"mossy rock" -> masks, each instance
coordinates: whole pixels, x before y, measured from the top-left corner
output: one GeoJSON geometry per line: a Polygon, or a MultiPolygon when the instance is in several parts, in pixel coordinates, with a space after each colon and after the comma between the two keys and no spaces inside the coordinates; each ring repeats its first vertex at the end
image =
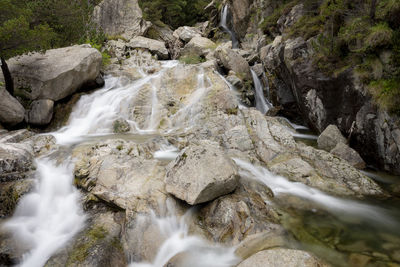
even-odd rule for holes
{"type": "Polygon", "coordinates": [[[113,126],[113,132],[116,133],[125,133],[130,131],[130,127],[129,123],[126,120],[122,119],[118,119],[114,121],[113,126]]]}
{"type": "Polygon", "coordinates": [[[55,255],[47,262],[46,266],[119,266],[127,266],[127,261],[119,238],[121,230],[121,223],[119,220],[123,217],[123,213],[107,211],[107,212],[96,210],[98,211],[89,211],[89,213],[95,213],[89,221],[89,226],[75,237],[77,238],[72,243],[55,255]]]}
{"type": "Polygon", "coordinates": [[[34,180],[30,179],[23,179],[15,181],[4,183],[0,183],[0,217],[7,217],[11,215],[14,211],[21,197],[27,193],[32,190],[34,184],[34,180]]]}

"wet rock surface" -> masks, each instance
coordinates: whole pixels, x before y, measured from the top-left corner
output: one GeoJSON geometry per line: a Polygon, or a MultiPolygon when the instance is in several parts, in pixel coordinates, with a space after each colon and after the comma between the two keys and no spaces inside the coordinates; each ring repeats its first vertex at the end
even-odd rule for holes
{"type": "MultiPolygon", "coordinates": [[[[151,60],[147,61],[148,52],[144,53],[147,59],[137,64],[138,51],[121,65],[112,66],[112,73],[122,75],[121,81],[110,92],[123,88],[129,92],[119,91],[125,100],[118,107],[118,116],[98,121],[94,128],[109,127],[105,137],[93,137],[69,147],[65,151],[57,145],[54,137],[45,135],[29,137],[30,155],[44,155],[56,149],[61,150],[60,155],[71,155],[74,162],[74,182],[83,196],[82,200],[87,216],[87,226],[64,248],[51,257],[46,266],[98,266],[102,265],[125,266],[131,261],[156,262],[159,254],[174,238],[201,241],[203,250],[210,246],[216,251],[225,251],[216,242],[230,247],[235,246],[238,259],[233,265],[246,266],[295,266],[300,263],[304,266],[327,266],[308,252],[297,249],[293,237],[301,241],[317,240],[314,244],[339,247],[346,253],[365,253],[363,247],[349,248],[342,239],[340,244],[332,244],[329,238],[342,237],[335,233],[326,234],[321,228],[314,229],[312,223],[295,213],[308,212],[317,215],[328,213],[322,206],[270,184],[266,184],[256,177],[248,177],[238,163],[237,159],[268,169],[276,179],[283,179],[294,186],[301,184],[304,191],[318,194],[361,199],[367,196],[382,197],[388,196],[378,185],[341,158],[295,141],[293,134],[279,119],[263,115],[255,109],[240,107],[234,92],[216,72],[212,57],[206,64],[188,65],[167,63],[169,67],[163,67],[161,63],[151,66],[151,60]],[[186,223],[178,222],[168,229],[171,217],[176,220],[183,218],[188,219],[186,223]],[[120,129],[114,134],[113,122],[120,119],[120,129]],[[165,212],[162,205],[173,206],[174,213],[165,212]],[[138,71],[138,64],[145,66],[143,72],[138,71]],[[161,153],[168,154],[164,158],[157,156],[161,153]],[[298,219],[294,224],[291,215],[298,219]]],[[[161,263],[184,267],[193,252],[182,251],[161,263]]],[[[22,141],[26,133],[20,132],[4,136],[0,135],[0,139],[22,141]]],[[[25,185],[14,185],[10,191],[5,183],[2,192],[12,195],[14,191],[25,192],[25,185]]],[[[212,49],[206,48],[204,53],[211,53],[212,49]]],[[[394,249],[391,257],[396,258],[394,249]]]]}
{"type": "Polygon", "coordinates": [[[250,267],[289,266],[294,266],[315,267],[330,266],[325,264],[315,257],[309,253],[304,251],[296,250],[276,248],[278,249],[274,249],[261,251],[257,253],[240,263],[237,267],[250,267]]]}

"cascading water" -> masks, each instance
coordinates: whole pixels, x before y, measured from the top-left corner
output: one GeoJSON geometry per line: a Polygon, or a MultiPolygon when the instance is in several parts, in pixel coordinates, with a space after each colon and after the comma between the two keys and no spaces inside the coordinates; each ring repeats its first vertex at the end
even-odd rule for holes
{"type": "Polygon", "coordinates": [[[30,193],[22,198],[12,219],[7,222],[4,227],[15,235],[16,239],[26,252],[23,256],[22,262],[20,266],[27,267],[42,267],[55,251],[61,248],[76,234],[84,227],[85,217],[79,203],[79,194],[72,184],[73,176],[73,165],[66,161],[58,165],[55,159],[44,158],[36,160],[38,183],[32,193],[30,193]]]}
{"type": "Polygon", "coordinates": [[[392,227],[398,225],[391,217],[386,215],[386,210],[351,200],[346,200],[331,196],[318,190],[301,183],[295,182],[291,182],[285,178],[277,175],[275,175],[265,168],[255,166],[249,163],[239,159],[234,159],[235,163],[241,168],[240,175],[243,177],[254,179],[268,186],[273,191],[274,195],[285,194],[289,194],[317,203],[326,209],[340,215],[346,214],[346,215],[362,217],[366,219],[375,221],[377,223],[392,227]]]}
{"type": "MultiPolygon", "coordinates": [[[[38,267],[43,266],[47,261],[58,249],[62,248],[84,227],[86,218],[80,206],[79,194],[73,186],[73,165],[70,158],[60,151],[54,151],[53,153],[36,161],[38,183],[37,188],[22,199],[13,217],[5,224],[5,228],[14,233],[19,245],[24,245],[26,252],[23,256],[21,266],[38,267]]],[[[177,66],[177,61],[171,61],[162,64],[161,70],[149,76],[141,72],[143,77],[133,82],[126,83],[123,78],[107,77],[105,87],[89,95],[82,96],[75,106],[67,125],[56,132],[51,133],[56,139],[58,144],[64,146],[68,155],[70,146],[104,136],[108,139],[113,133],[113,121],[123,118],[131,125],[131,132],[151,136],[156,131],[161,119],[162,113],[157,93],[162,86],[162,75],[168,69],[177,66]],[[143,122],[134,118],[137,112],[145,112],[143,122]]],[[[233,266],[237,261],[233,248],[225,248],[210,244],[204,240],[188,234],[188,227],[184,221],[173,214],[167,217],[160,218],[152,217],[153,221],[157,223],[166,236],[166,240],[158,252],[155,261],[151,264],[132,264],[132,266],[162,266],[175,255],[184,252],[191,255],[190,263],[194,266],[233,266]]],[[[201,100],[212,86],[210,79],[200,67],[197,77],[197,88],[189,94],[185,102],[170,118],[169,127],[164,130],[166,134],[177,131],[189,129],[195,122],[196,116],[201,107],[201,100]]],[[[178,155],[179,149],[163,141],[160,145],[160,150],[154,152],[154,158],[159,160],[168,161],[172,160],[178,155]]]]}
{"type": "Polygon", "coordinates": [[[255,88],[255,95],[256,109],[260,111],[262,114],[266,114],[268,111],[272,106],[272,104],[264,97],[263,88],[262,84],[256,73],[251,68],[251,73],[253,80],[255,88]]]}
{"type": "MultiPolygon", "coordinates": [[[[57,143],[64,146],[58,151],[36,161],[38,183],[36,189],[21,200],[14,216],[4,226],[14,233],[19,243],[23,245],[25,252],[21,266],[43,266],[50,257],[59,249],[63,247],[84,227],[86,218],[80,206],[79,195],[73,184],[73,165],[69,156],[71,147],[94,138],[109,138],[113,133],[113,122],[121,118],[130,125],[130,132],[122,137],[127,138],[135,134],[155,139],[156,144],[152,154],[154,159],[167,162],[175,159],[179,152],[179,133],[191,133],[193,127],[204,114],[202,99],[216,96],[210,93],[213,85],[210,72],[205,72],[203,68],[198,66],[194,67],[196,75],[191,76],[195,89],[182,86],[178,101],[171,95],[175,92],[166,90],[166,81],[169,75],[168,69],[179,66],[175,60],[161,64],[160,71],[148,75],[141,71],[142,77],[134,81],[127,82],[123,78],[107,77],[105,87],[89,95],[82,96],[74,108],[67,126],[52,134],[56,137],[57,143]],[[176,143],[169,141],[175,138],[176,143]]],[[[183,261],[182,266],[213,266],[218,267],[233,266],[239,262],[234,253],[236,247],[228,248],[208,242],[189,233],[188,219],[192,216],[190,211],[180,218],[172,209],[166,216],[145,215],[145,222],[156,225],[164,240],[157,251],[153,251],[155,258],[150,262],[133,262],[130,267],[161,267],[175,260],[183,261]]],[[[277,197],[281,194],[289,194],[309,201],[321,208],[335,214],[346,215],[369,220],[378,225],[393,227],[393,220],[385,214],[385,210],[356,201],[337,198],[299,183],[290,182],[285,178],[274,175],[264,168],[254,166],[241,160],[235,159],[236,164],[241,168],[240,175],[258,180],[268,186],[277,197]]],[[[272,106],[264,96],[261,82],[252,69],[256,93],[257,109],[265,114],[272,106]]],[[[288,122],[296,130],[304,130],[305,127],[288,122]]],[[[181,69],[173,69],[174,75],[181,75],[181,69]]],[[[232,115],[222,114],[228,118],[232,115]]],[[[140,242],[136,239],[131,242],[140,242]]]]}
{"type": "Polygon", "coordinates": [[[225,5],[222,10],[221,13],[221,21],[220,25],[223,29],[226,32],[231,36],[232,44],[232,48],[239,48],[239,42],[234,31],[231,29],[230,28],[228,24],[229,12],[229,6],[227,5],[225,5]]]}
{"type": "Polygon", "coordinates": [[[169,266],[168,264],[176,255],[183,255],[179,260],[179,266],[184,266],[201,267],[205,266],[214,267],[228,267],[233,266],[238,263],[238,259],[234,252],[235,252],[235,247],[228,248],[211,244],[208,242],[196,236],[189,234],[187,222],[192,215],[190,210],[183,216],[179,219],[174,210],[171,206],[167,206],[168,210],[166,215],[158,218],[153,212],[148,216],[139,219],[143,225],[153,224],[156,225],[165,241],[161,245],[152,263],[141,262],[131,263],[129,267],[158,267],[169,266]]]}

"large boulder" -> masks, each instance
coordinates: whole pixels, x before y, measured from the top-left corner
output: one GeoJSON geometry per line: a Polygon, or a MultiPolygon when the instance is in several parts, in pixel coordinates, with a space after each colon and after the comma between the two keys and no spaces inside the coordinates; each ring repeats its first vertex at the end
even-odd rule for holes
{"type": "Polygon", "coordinates": [[[185,42],[189,42],[192,38],[197,37],[201,37],[201,31],[194,27],[184,26],[178,28],[173,32],[173,36],[178,39],[180,39],[185,42]]]}
{"type": "Polygon", "coordinates": [[[337,156],[347,161],[354,167],[359,169],[363,169],[367,166],[366,165],[364,161],[358,153],[347,145],[341,142],[340,142],[330,151],[332,154],[337,156]]]}
{"type": "Polygon", "coordinates": [[[241,77],[244,78],[250,79],[251,75],[250,72],[250,68],[247,61],[239,54],[239,52],[232,49],[225,45],[220,45],[215,51],[215,56],[220,62],[227,70],[231,70],[241,77]]]}
{"type": "Polygon", "coordinates": [[[18,101],[18,100],[13,97],[2,87],[0,87],[0,122],[5,124],[6,125],[10,125],[12,126],[21,122],[24,120],[25,109],[24,108],[18,101]]]}
{"type": "Polygon", "coordinates": [[[130,40],[130,42],[126,46],[132,49],[137,49],[137,48],[149,50],[151,52],[157,55],[159,59],[168,59],[169,55],[164,42],[147,38],[145,37],[139,36],[130,40]]]}
{"type": "Polygon", "coordinates": [[[136,36],[143,35],[152,24],[142,19],[142,13],[137,0],[103,0],[99,5],[95,7],[93,14],[93,21],[102,29],[104,33],[110,36],[121,36],[128,40],[136,36]]]}
{"type": "Polygon", "coordinates": [[[30,100],[45,99],[56,101],[64,98],[72,94],[85,84],[95,80],[98,75],[99,75],[102,61],[102,57],[99,51],[86,44],[68,47],[48,50],[44,53],[39,53],[29,54],[12,58],[8,62],[9,67],[15,83],[16,89],[19,93],[30,100]]]}
{"type": "Polygon", "coordinates": [[[237,267],[273,267],[277,266],[294,267],[300,266],[305,267],[325,267],[330,266],[322,262],[309,253],[304,251],[281,248],[275,248],[277,249],[264,250],[257,253],[248,258],[239,264],[237,267]]]}
{"type": "Polygon", "coordinates": [[[16,175],[32,170],[33,164],[33,146],[29,143],[0,143],[0,181],[6,181],[12,179],[16,175]]]}
{"type": "Polygon", "coordinates": [[[32,101],[30,109],[28,113],[26,121],[29,123],[37,125],[47,125],[51,120],[53,116],[53,113],[54,101],[46,99],[42,99],[40,100],[32,101]]]}
{"type": "Polygon", "coordinates": [[[329,125],[321,134],[318,138],[317,143],[318,141],[318,147],[329,152],[330,151],[334,148],[340,143],[342,143],[346,144],[347,140],[345,139],[336,125],[329,125]]]}
{"type": "Polygon", "coordinates": [[[209,39],[199,36],[194,36],[184,48],[182,54],[186,55],[189,54],[203,56],[207,56],[213,49],[215,47],[215,43],[209,39]]]}
{"type": "Polygon", "coordinates": [[[220,196],[230,193],[236,188],[238,181],[238,176],[236,168],[231,159],[227,158],[225,154],[216,143],[203,141],[198,145],[192,145],[186,148],[171,165],[165,180],[167,192],[172,194],[178,198],[183,200],[192,205],[198,204],[212,200],[220,196]]]}

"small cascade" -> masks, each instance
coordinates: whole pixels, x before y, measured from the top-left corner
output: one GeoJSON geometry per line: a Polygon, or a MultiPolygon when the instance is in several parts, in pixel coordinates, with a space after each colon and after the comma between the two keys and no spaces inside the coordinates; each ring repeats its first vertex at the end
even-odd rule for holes
{"type": "Polygon", "coordinates": [[[222,10],[221,15],[221,21],[220,25],[223,29],[226,32],[231,36],[232,44],[232,48],[239,48],[239,42],[233,29],[230,29],[228,22],[229,17],[230,19],[229,9],[228,5],[225,5],[222,10]]]}
{"type": "Polygon", "coordinates": [[[256,73],[251,68],[251,73],[253,80],[255,88],[255,95],[256,109],[260,111],[262,114],[266,114],[268,111],[272,106],[272,104],[264,97],[263,88],[262,84],[256,73]]]}
{"type": "MultiPolygon", "coordinates": [[[[16,239],[27,251],[23,256],[21,267],[42,267],[55,251],[65,246],[68,241],[84,227],[85,217],[80,206],[79,195],[78,191],[73,187],[73,165],[68,163],[57,164],[55,160],[47,158],[36,160],[38,183],[33,191],[22,198],[13,217],[4,225],[5,229],[13,233],[16,239]]],[[[70,162],[69,158],[66,162],[70,162]]]]}
{"type": "Polygon", "coordinates": [[[237,165],[242,169],[239,172],[241,176],[256,180],[268,186],[276,196],[280,194],[289,194],[312,202],[327,210],[339,215],[345,219],[344,215],[349,217],[356,216],[361,217],[367,220],[390,227],[398,227],[398,225],[394,219],[387,215],[385,209],[376,207],[351,200],[347,200],[331,196],[321,191],[298,182],[292,182],[285,178],[274,174],[265,168],[261,167],[257,167],[249,163],[239,159],[233,159],[237,165]]]}
{"type": "Polygon", "coordinates": [[[266,90],[266,96],[268,100],[271,100],[270,91],[270,86],[269,81],[265,73],[263,71],[263,78],[265,82],[266,86],[265,88],[266,90]]]}
{"type": "Polygon", "coordinates": [[[239,260],[234,252],[234,247],[228,248],[212,244],[205,240],[193,235],[189,235],[189,227],[187,223],[192,215],[191,209],[183,216],[179,218],[173,208],[169,204],[166,214],[160,217],[156,216],[153,211],[149,216],[144,216],[138,219],[144,227],[153,224],[157,226],[161,234],[160,238],[164,240],[158,251],[152,263],[144,262],[135,262],[130,264],[129,267],[156,267],[169,266],[169,262],[174,259],[179,255],[178,260],[179,264],[176,266],[182,266],[201,267],[205,266],[212,267],[226,267],[235,266],[239,260]]]}
{"type": "Polygon", "coordinates": [[[174,114],[171,118],[172,122],[173,122],[173,126],[168,132],[176,131],[180,128],[185,125],[185,130],[189,130],[195,123],[196,116],[201,108],[201,100],[205,95],[212,85],[211,80],[204,73],[204,69],[201,69],[197,77],[197,88],[187,99],[185,105],[174,114]]]}

